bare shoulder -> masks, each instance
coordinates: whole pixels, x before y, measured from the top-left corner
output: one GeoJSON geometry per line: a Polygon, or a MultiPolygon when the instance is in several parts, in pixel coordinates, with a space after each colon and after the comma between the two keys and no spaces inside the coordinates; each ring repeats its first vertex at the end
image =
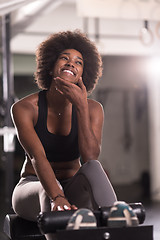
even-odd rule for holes
{"type": "Polygon", "coordinates": [[[103,115],[104,112],[102,104],[97,101],[92,99],[88,99],[89,110],[91,114],[93,112],[97,114],[98,114],[98,113],[103,115]]]}
{"type": "Polygon", "coordinates": [[[99,122],[103,123],[104,119],[104,112],[102,104],[97,101],[96,101],[92,99],[88,99],[89,112],[91,120],[97,123],[99,122]]]}
{"type": "Polygon", "coordinates": [[[34,93],[34,94],[29,95],[19,100],[12,105],[11,110],[11,114],[12,116],[16,115],[32,113],[35,111],[38,105],[38,93],[34,93]]]}
{"type": "Polygon", "coordinates": [[[12,109],[23,108],[28,108],[26,107],[30,108],[31,106],[35,107],[33,106],[37,105],[38,99],[38,93],[34,93],[34,94],[29,95],[19,100],[12,105],[12,109]]]}

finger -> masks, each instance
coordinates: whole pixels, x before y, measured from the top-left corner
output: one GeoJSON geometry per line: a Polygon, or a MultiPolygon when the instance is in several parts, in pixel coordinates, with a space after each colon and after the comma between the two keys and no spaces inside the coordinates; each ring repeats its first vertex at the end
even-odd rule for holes
{"type": "Polygon", "coordinates": [[[62,94],[65,93],[62,91],[65,91],[69,89],[70,89],[71,85],[70,83],[63,80],[58,81],[60,80],[55,80],[55,89],[58,91],[62,94]]]}
{"type": "Polygon", "coordinates": [[[58,91],[62,94],[67,96],[68,94],[72,92],[72,89],[74,89],[73,86],[75,87],[76,86],[77,87],[74,83],[74,86],[73,84],[69,86],[70,85],[64,84],[57,84],[56,87],[57,87],[57,91],[58,91]]]}
{"type": "Polygon", "coordinates": [[[61,85],[56,83],[55,86],[55,90],[61,94],[63,95],[65,93],[63,93],[61,88],[63,87],[61,85]]]}
{"type": "Polygon", "coordinates": [[[55,78],[54,79],[56,84],[58,85],[62,85],[62,84],[66,86],[67,86],[72,84],[68,81],[58,77],[57,77],[55,78]]]}
{"type": "Polygon", "coordinates": [[[84,89],[85,87],[84,83],[83,82],[82,78],[81,76],[78,80],[78,84],[81,89],[84,89]]]}
{"type": "Polygon", "coordinates": [[[63,207],[59,206],[57,206],[57,210],[60,211],[64,211],[63,207]]]}
{"type": "Polygon", "coordinates": [[[77,210],[78,209],[75,205],[71,205],[71,207],[73,210],[77,210]]]}
{"type": "Polygon", "coordinates": [[[74,87],[75,89],[76,85],[76,84],[67,80],[57,77],[56,79],[55,77],[55,82],[57,87],[60,86],[58,87],[65,88],[66,86],[66,89],[71,89],[69,88],[74,87]]]}
{"type": "Polygon", "coordinates": [[[56,211],[57,208],[54,204],[54,207],[52,207],[52,211],[56,211]]]}
{"type": "Polygon", "coordinates": [[[63,206],[64,210],[71,210],[71,207],[69,207],[66,205],[63,206]]]}
{"type": "Polygon", "coordinates": [[[56,91],[63,95],[64,94],[60,89],[56,87],[56,91]]]}

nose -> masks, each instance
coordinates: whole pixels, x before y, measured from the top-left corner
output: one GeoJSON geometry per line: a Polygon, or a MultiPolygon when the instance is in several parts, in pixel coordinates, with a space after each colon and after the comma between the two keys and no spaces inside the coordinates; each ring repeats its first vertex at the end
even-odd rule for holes
{"type": "Polygon", "coordinates": [[[70,61],[68,61],[65,65],[69,67],[73,67],[74,69],[74,64],[70,61]]]}

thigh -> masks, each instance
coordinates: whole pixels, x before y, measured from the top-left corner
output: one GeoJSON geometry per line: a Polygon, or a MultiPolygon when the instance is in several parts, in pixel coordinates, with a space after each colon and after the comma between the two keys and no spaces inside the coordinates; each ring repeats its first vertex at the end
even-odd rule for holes
{"type": "Polygon", "coordinates": [[[63,185],[63,182],[62,184],[64,191],[65,195],[70,203],[75,205],[79,208],[88,208],[93,210],[93,204],[91,196],[91,188],[87,179],[83,174],[76,174],[76,176],[71,178],[68,182],[68,183],[63,185]]]}
{"type": "Polygon", "coordinates": [[[16,186],[13,192],[12,199],[12,205],[15,212],[20,216],[26,219],[34,221],[37,219],[37,215],[38,215],[41,209],[40,205],[39,196],[41,189],[42,191],[42,186],[39,180],[34,176],[29,176],[25,178],[21,178],[19,182],[16,186]]]}
{"type": "Polygon", "coordinates": [[[92,203],[92,208],[96,210],[97,209],[101,206],[112,206],[115,201],[117,200],[116,195],[112,186],[110,182],[99,161],[95,160],[91,160],[86,163],[82,165],[82,166],[76,174],[71,179],[66,185],[64,188],[66,195],[71,202],[73,198],[73,202],[75,205],[78,204],[77,206],[84,207],[86,206],[81,205],[84,203],[84,199],[88,198],[88,204],[92,203]]]}

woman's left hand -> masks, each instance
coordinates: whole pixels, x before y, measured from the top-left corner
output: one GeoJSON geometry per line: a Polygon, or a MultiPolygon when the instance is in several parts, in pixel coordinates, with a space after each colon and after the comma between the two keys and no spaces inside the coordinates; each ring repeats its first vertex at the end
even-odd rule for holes
{"type": "Polygon", "coordinates": [[[55,82],[55,86],[57,90],[58,91],[62,94],[73,104],[77,106],[85,101],[87,101],[87,93],[86,88],[82,80],[82,76],[78,81],[77,84],[70,82],[59,77],[55,77],[57,78],[54,78],[55,82]]]}

